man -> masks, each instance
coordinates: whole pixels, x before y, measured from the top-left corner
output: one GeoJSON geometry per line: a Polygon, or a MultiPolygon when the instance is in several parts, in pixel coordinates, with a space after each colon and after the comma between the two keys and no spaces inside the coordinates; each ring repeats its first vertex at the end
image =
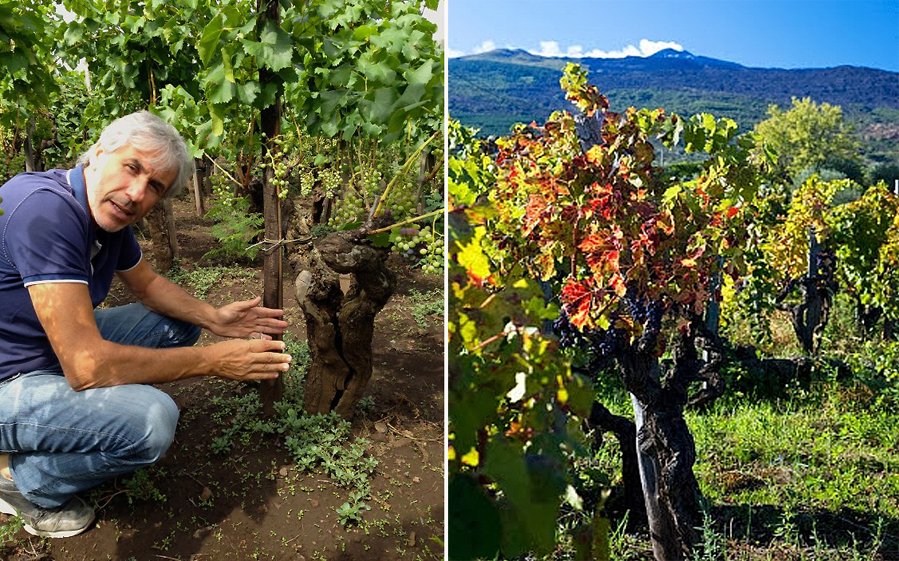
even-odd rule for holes
{"type": "Polygon", "coordinates": [[[143,260],[131,227],[161,199],[179,192],[194,170],[183,139],[174,128],[148,112],[138,112],[113,121],[74,169],[21,174],[3,185],[0,221],[0,512],[20,515],[32,535],[68,537],[86,530],[94,519],[94,510],[75,495],[108,479],[156,462],[172,443],[179,410],[168,395],[148,385],[197,376],[216,376],[240,380],[272,380],[288,369],[291,357],[284,353],[284,342],[271,340],[271,335],[284,333],[283,311],[259,307],[260,298],[215,308],[193,297],[157,273],[143,260]],[[113,275],[117,275],[141,302],[115,308],[94,310],[107,296],[113,275]],[[202,347],[193,347],[202,327],[229,340],[202,347]]]}

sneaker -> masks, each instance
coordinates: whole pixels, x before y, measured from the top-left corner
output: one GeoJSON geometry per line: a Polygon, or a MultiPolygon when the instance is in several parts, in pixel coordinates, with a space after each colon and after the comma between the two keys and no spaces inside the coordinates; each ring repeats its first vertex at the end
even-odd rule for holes
{"type": "Polygon", "coordinates": [[[65,506],[55,509],[45,509],[33,504],[19,492],[14,483],[4,477],[0,476],[0,513],[20,516],[24,522],[24,529],[32,535],[56,538],[70,537],[84,532],[91,524],[96,516],[94,510],[77,497],[73,497],[65,506]]]}

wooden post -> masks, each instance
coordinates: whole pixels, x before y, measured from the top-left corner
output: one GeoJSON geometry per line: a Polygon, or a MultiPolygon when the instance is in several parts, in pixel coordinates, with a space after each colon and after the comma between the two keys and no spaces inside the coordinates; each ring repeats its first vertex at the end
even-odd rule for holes
{"type": "Polygon", "coordinates": [[[33,146],[33,139],[34,125],[33,118],[29,117],[27,124],[23,145],[24,153],[25,171],[29,172],[42,171],[36,168],[35,163],[35,156],[33,146]]]}
{"type": "Polygon", "coordinates": [[[164,216],[166,229],[168,250],[172,258],[173,263],[179,256],[179,248],[177,238],[177,233],[175,224],[173,204],[171,198],[165,198],[163,201],[164,216]]]}
{"type": "Polygon", "coordinates": [[[146,215],[145,219],[153,245],[153,254],[156,270],[164,273],[171,269],[178,254],[178,247],[171,199],[165,197],[146,215]]]}
{"type": "MultiPolygon", "coordinates": [[[[274,169],[269,164],[263,174],[263,196],[264,238],[269,242],[264,248],[263,276],[264,280],[263,295],[263,306],[279,309],[283,307],[282,292],[282,262],[283,248],[278,241],[282,239],[280,205],[277,187],[273,183],[274,169]]],[[[271,163],[273,159],[281,157],[275,139],[280,135],[281,102],[279,93],[272,105],[263,109],[260,116],[262,131],[265,137],[262,147],[262,162],[271,163]]],[[[264,416],[271,417],[274,413],[274,403],[282,397],[284,389],[283,379],[279,378],[272,381],[262,381],[260,389],[264,416]]],[[[257,8],[259,14],[258,31],[261,32],[267,21],[279,24],[279,5],[277,0],[259,0],[257,8]]],[[[274,83],[279,79],[272,71],[266,68],[259,68],[260,88],[265,89],[267,84],[274,83]]]]}
{"type": "Polygon", "coordinates": [[[203,217],[205,213],[205,208],[200,178],[201,172],[198,166],[192,178],[192,183],[196,213],[198,217],[203,217]]]}

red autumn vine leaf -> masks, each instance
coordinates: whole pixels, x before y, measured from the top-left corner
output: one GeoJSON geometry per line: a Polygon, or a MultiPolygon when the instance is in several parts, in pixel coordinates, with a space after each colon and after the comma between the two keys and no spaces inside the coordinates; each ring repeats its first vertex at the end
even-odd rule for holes
{"type": "Polygon", "coordinates": [[[588,280],[580,281],[570,278],[562,288],[561,300],[568,311],[569,319],[572,324],[579,328],[589,327],[590,321],[590,314],[593,297],[592,283],[588,280]]]}
{"type": "Polygon", "coordinates": [[[582,240],[578,246],[580,250],[586,253],[596,253],[606,249],[607,245],[604,237],[598,234],[590,234],[582,240]]]}
{"type": "Polygon", "coordinates": [[[511,137],[498,141],[496,185],[490,196],[498,211],[497,234],[521,250],[516,254],[544,280],[563,278],[560,299],[572,325],[582,328],[630,325],[627,331],[635,335],[641,331],[622,302],[626,297],[662,303],[686,313],[699,312],[711,293],[708,286],[717,270],[736,268],[720,258],[735,246],[727,240],[742,239],[743,221],[733,220],[746,196],[753,194],[758,177],[748,157],[746,146],[726,139],[707,145],[711,151],[696,179],[676,180],[655,165],[654,137],[670,147],[680,138],[708,136],[706,127],[736,131],[709,116],[685,120],[658,110],[628,110],[622,114],[611,112],[596,88],[586,83],[585,73],[567,71],[562,81],[570,99],[586,114],[600,115],[602,143],[585,148],[580,145],[573,116],[566,112],[555,112],[542,127],[516,128],[511,137]]]}

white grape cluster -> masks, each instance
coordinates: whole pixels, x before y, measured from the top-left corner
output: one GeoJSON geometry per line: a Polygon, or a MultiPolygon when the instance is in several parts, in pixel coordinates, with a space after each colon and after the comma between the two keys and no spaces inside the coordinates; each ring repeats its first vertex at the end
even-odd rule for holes
{"type": "Polygon", "coordinates": [[[231,182],[223,173],[214,173],[210,175],[210,181],[212,189],[213,198],[223,207],[232,208],[236,199],[231,182]]]}
{"type": "Polygon", "coordinates": [[[311,168],[303,167],[299,173],[299,183],[300,181],[299,190],[300,196],[305,197],[309,196],[311,194],[315,184],[315,177],[311,168]]]}
{"type": "Polygon", "coordinates": [[[335,209],[330,220],[331,226],[338,227],[345,224],[364,221],[371,209],[366,207],[366,201],[374,201],[383,188],[381,181],[382,176],[381,171],[371,165],[364,165],[358,170],[355,180],[355,184],[346,185],[339,199],[335,201],[335,209]],[[366,194],[364,198],[360,194],[360,190],[366,194]]]}
{"type": "Polygon", "coordinates": [[[413,216],[417,209],[417,204],[415,191],[413,185],[405,181],[403,181],[394,186],[385,204],[391,211],[394,221],[413,216]]]}
{"type": "Polygon", "coordinates": [[[287,199],[289,188],[289,183],[287,179],[288,171],[288,166],[285,158],[281,157],[276,160],[273,167],[273,175],[272,184],[277,188],[278,198],[282,200],[287,199]]]}
{"type": "Polygon", "coordinates": [[[318,177],[324,193],[327,198],[333,198],[341,191],[342,181],[341,175],[339,170],[333,167],[329,167],[321,170],[319,170],[318,177]]]}
{"type": "Polygon", "coordinates": [[[404,256],[416,262],[425,273],[435,273],[442,274],[444,269],[444,238],[441,232],[436,232],[431,226],[420,229],[404,229],[401,233],[407,234],[394,244],[394,249],[404,256]]]}
{"type": "Polygon", "coordinates": [[[364,204],[358,193],[355,189],[349,187],[344,190],[340,199],[336,201],[334,209],[329,221],[330,225],[335,228],[349,223],[360,222],[366,218],[368,209],[366,209],[364,204]]]}
{"type": "Polygon", "coordinates": [[[363,165],[359,171],[357,178],[357,184],[362,187],[371,199],[378,195],[383,188],[381,182],[383,175],[379,169],[371,165],[363,165]]]}

